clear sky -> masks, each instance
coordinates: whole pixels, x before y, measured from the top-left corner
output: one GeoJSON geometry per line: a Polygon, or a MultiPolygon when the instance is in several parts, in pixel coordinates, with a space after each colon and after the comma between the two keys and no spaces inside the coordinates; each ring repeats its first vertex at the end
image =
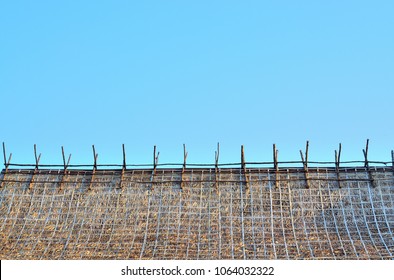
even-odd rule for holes
{"type": "Polygon", "coordinates": [[[42,163],[61,163],[61,145],[73,155],[71,163],[92,163],[91,145],[95,143],[100,163],[122,163],[121,143],[126,145],[128,163],[151,163],[153,145],[157,145],[161,162],[182,162],[182,143],[187,145],[189,162],[213,162],[217,142],[221,143],[221,162],[239,161],[241,144],[245,145],[246,161],[268,161],[272,159],[272,144],[277,143],[280,160],[297,160],[306,140],[310,140],[310,160],[332,160],[339,141],[343,144],[343,160],[361,160],[366,139],[370,137],[370,159],[390,161],[390,150],[394,148],[393,112],[394,94],[394,1],[171,1],[13,1],[0,1],[0,104],[2,119],[0,130],[0,141],[5,141],[9,152],[13,152],[14,162],[33,162],[33,143],[42,154],[42,163]]]}

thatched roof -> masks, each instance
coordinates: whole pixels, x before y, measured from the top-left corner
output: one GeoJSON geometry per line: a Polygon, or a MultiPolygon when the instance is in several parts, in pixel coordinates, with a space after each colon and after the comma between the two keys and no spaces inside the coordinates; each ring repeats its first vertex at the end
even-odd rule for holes
{"type": "Polygon", "coordinates": [[[0,191],[0,259],[394,259],[394,178],[392,169],[387,167],[297,168],[268,169],[264,168],[243,168],[216,169],[212,168],[160,169],[97,170],[93,172],[84,170],[9,170],[0,177],[3,182],[0,191]]]}

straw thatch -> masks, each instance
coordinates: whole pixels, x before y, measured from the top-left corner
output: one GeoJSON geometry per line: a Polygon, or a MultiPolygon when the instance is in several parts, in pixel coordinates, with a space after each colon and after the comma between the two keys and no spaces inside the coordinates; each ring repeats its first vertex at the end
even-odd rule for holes
{"type": "Polygon", "coordinates": [[[62,170],[9,170],[4,177],[4,171],[0,178],[4,180],[0,193],[0,259],[394,259],[394,177],[391,168],[341,168],[338,174],[334,168],[309,168],[306,178],[305,169],[292,168],[276,170],[254,168],[248,169],[220,169],[218,174],[212,169],[157,169],[153,177],[152,170],[97,170],[93,177],[91,171],[73,170],[64,174],[62,170]]]}

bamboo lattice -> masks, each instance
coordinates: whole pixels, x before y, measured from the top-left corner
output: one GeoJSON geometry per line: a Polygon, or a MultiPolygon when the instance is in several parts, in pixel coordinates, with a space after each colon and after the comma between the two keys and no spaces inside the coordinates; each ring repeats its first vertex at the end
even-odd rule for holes
{"type": "Polygon", "coordinates": [[[358,167],[306,167],[304,162],[304,168],[248,168],[245,164],[240,168],[188,168],[174,168],[166,169],[155,166],[155,170],[150,169],[94,170],[51,169],[8,169],[1,174],[0,205],[0,259],[7,259],[348,259],[394,259],[394,177],[392,168],[371,165],[358,167]]]}

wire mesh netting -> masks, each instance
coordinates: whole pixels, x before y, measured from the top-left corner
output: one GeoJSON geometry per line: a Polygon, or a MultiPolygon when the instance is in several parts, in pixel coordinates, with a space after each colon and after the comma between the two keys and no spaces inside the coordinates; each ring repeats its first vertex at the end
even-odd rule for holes
{"type": "Polygon", "coordinates": [[[394,249],[394,178],[392,169],[383,167],[360,168],[341,168],[338,174],[334,168],[310,168],[306,178],[305,169],[293,168],[275,170],[264,168],[230,168],[220,169],[216,173],[214,168],[160,169],[154,173],[150,170],[98,170],[94,172],[83,170],[70,170],[65,173],[61,170],[9,170],[1,175],[3,183],[0,192],[0,259],[393,259],[394,249]]]}

